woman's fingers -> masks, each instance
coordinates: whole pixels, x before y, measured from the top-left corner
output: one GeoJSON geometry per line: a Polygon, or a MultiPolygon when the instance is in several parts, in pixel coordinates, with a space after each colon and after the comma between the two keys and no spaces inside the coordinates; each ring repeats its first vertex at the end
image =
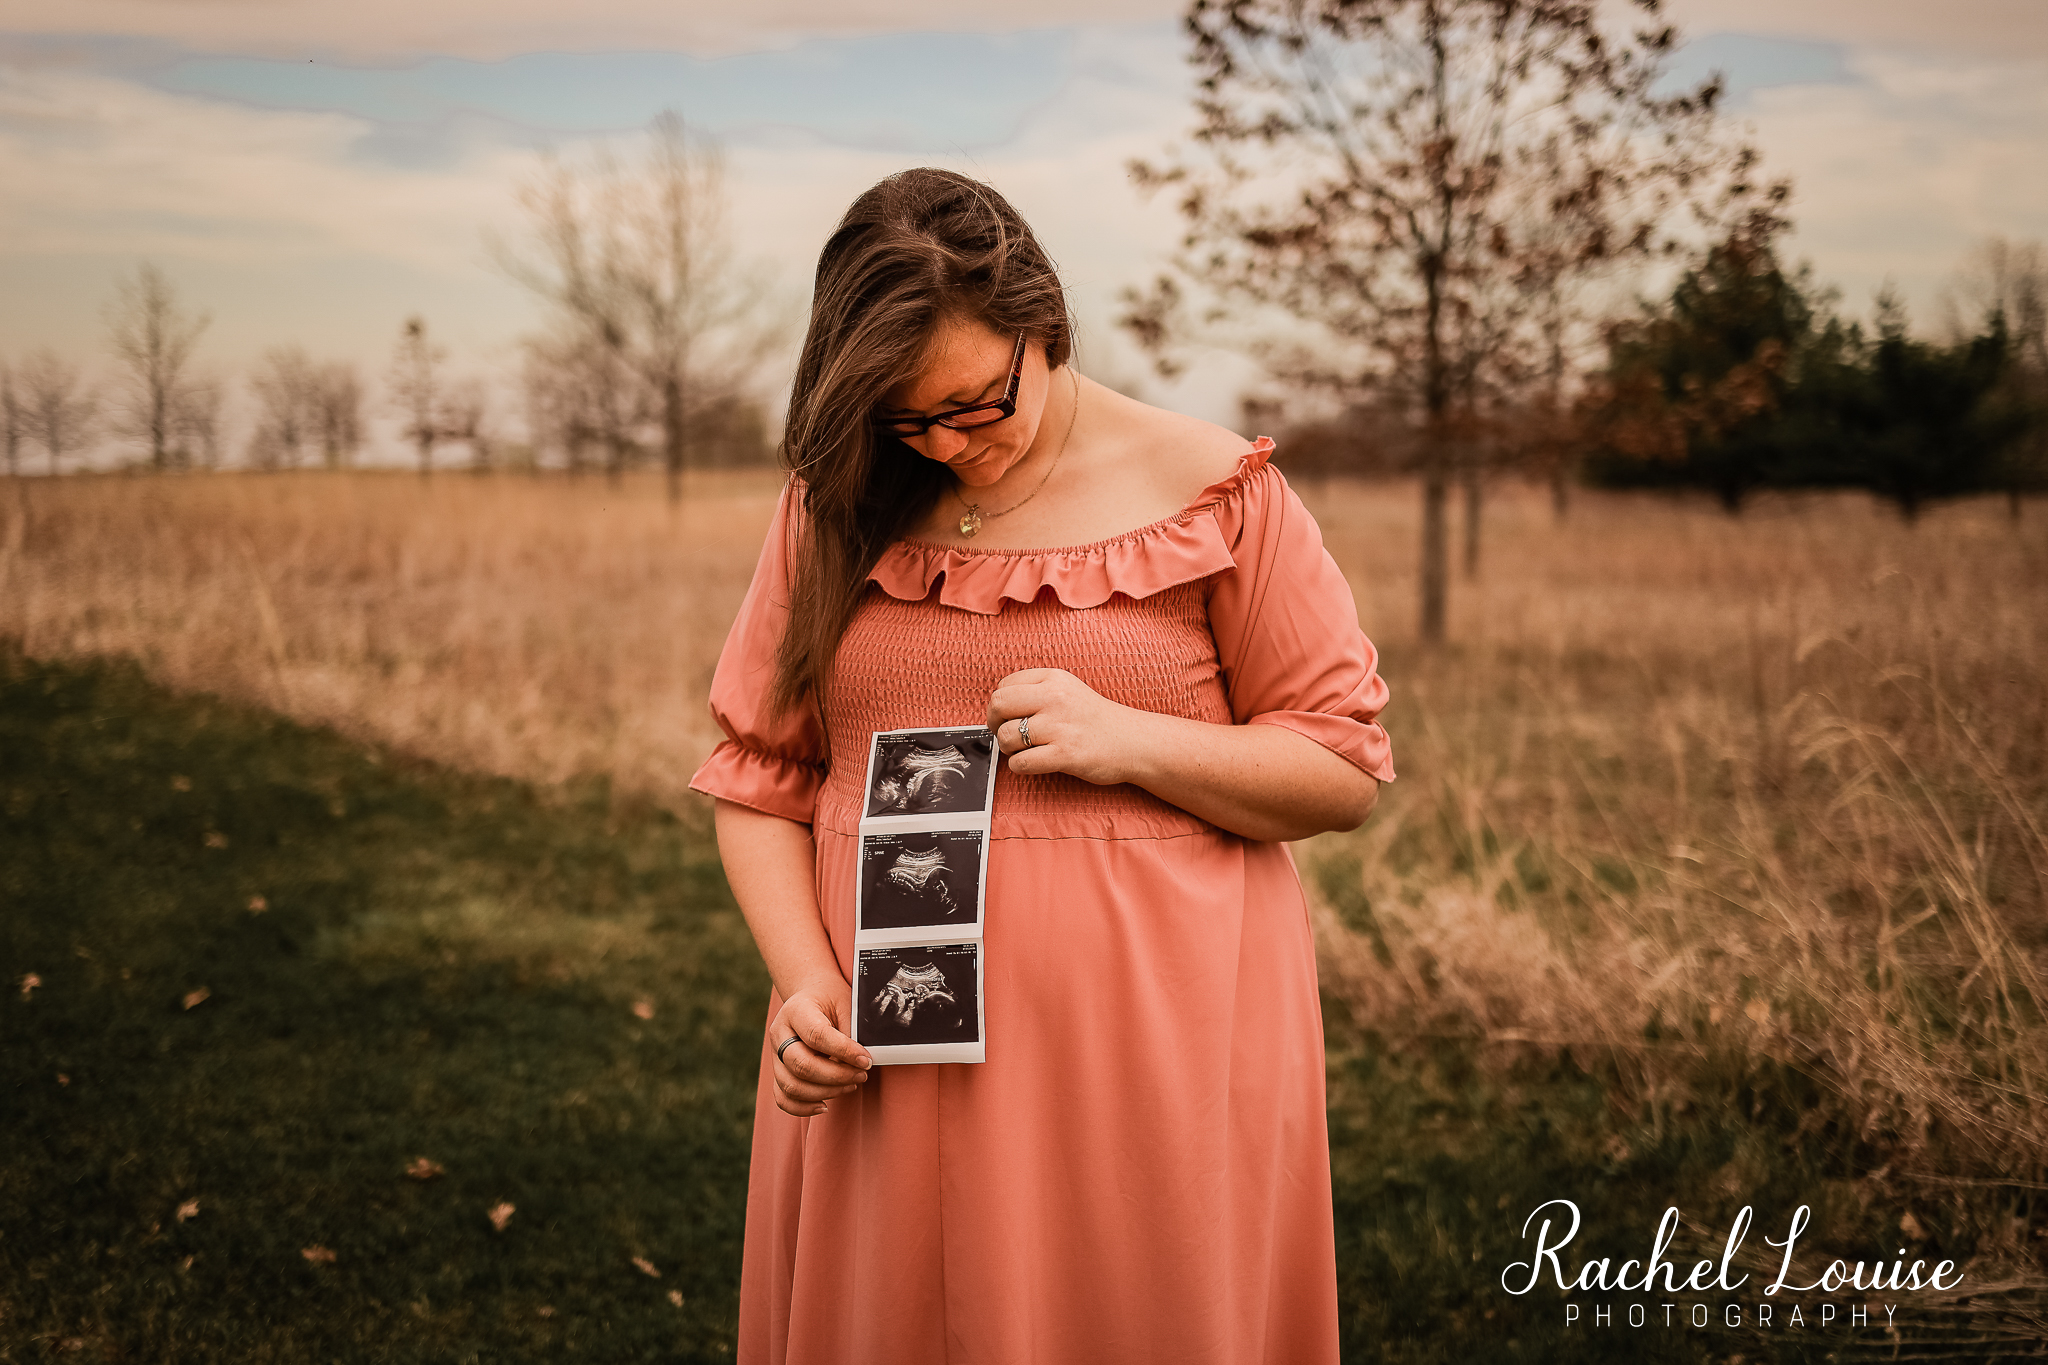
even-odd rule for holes
{"type": "Polygon", "coordinates": [[[1014,673],[1005,673],[995,680],[996,688],[1013,688],[1022,684],[1029,684],[1065,673],[1066,669],[1019,669],[1014,673]]]}
{"type": "Polygon", "coordinates": [[[801,1047],[819,1058],[835,1061],[850,1069],[871,1066],[872,1059],[865,1049],[839,1028],[834,1017],[818,1002],[799,995],[786,1009],[785,1018],[789,1031],[802,1040],[801,1047]]]}
{"type": "Polygon", "coordinates": [[[778,1106],[796,1116],[811,1116],[824,1111],[824,1101],[853,1091],[866,1079],[872,1056],[836,1027],[829,1009],[836,1001],[821,1002],[801,992],[786,1003],[769,1034],[777,1052],[774,1070],[778,1106]]]}
{"type": "Polygon", "coordinates": [[[993,726],[999,750],[1006,755],[1014,755],[1033,745],[1046,743],[1045,732],[1048,722],[1043,713],[1035,713],[1028,717],[1020,717],[1004,721],[993,726]],[[1028,719],[1030,726],[1030,744],[1026,744],[1024,723],[1028,719]]]}
{"type": "Polygon", "coordinates": [[[991,693],[985,725],[992,730],[1000,730],[1009,721],[1032,715],[1044,709],[1053,700],[1052,689],[1045,682],[1032,684],[1000,685],[991,693]]]}
{"type": "Polygon", "coordinates": [[[793,1114],[804,1116],[823,1112],[824,1101],[856,1091],[866,1076],[866,1072],[834,1063],[813,1053],[800,1039],[782,1050],[774,1071],[778,1106],[793,1114]]]}

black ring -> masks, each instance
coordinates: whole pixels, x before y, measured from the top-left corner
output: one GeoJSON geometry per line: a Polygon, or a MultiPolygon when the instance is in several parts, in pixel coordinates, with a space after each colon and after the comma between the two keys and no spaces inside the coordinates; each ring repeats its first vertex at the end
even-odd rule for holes
{"type": "Polygon", "coordinates": [[[783,1055],[789,1046],[801,1041],[800,1035],[793,1035],[776,1049],[776,1057],[778,1062],[784,1061],[783,1055]]]}

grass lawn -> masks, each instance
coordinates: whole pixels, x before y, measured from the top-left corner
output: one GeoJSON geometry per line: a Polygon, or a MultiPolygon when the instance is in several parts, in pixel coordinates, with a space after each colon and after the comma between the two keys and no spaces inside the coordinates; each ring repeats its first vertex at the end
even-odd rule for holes
{"type": "Polygon", "coordinates": [[[767,982],[708,845],[669,816],[611,817],[600,792],[584,807],[549,805],[515,783],[428,771],[259,713],[157,692],[127,668],[51,669],[13,659],[0,664],[0,959],[9,983],[0,1016],[0,1359],[217,1361],[716,1360],[731,1358],[756,1053],[767,982]],[[407,1177],[421,1155],[446,1169],[438,1179],[407,1177]],[[501,1202],[514,1207],[501,1232],[488,1215],[501,1202]]]}
{"type": "MultiPolygon", "coordinates": [[[[0,1360],[290,1361],[730,1360],[754,1075],[766,981],[703,832],[658,811],[623,812],[599,789],[549,798],[516,783],[426,768],[259,712],[157,690],[129,666],[51,666],[0,654],[0,1151],[0,1360]],[[409,1177],[422,1156],[442,1173],[409,1177]]],[[[1543,1199],[1569,1196],[1588,1211],[1587,1241],[1639,1256],[1667,1202],[1709,1221],[1747,1200],[1774,1211],[1846,1186],[1843,1176],[1766,1153],[1748,1187],[1712,1192],[1757,1136],[1713,1115],[1648,1136],[1616,1129],[1596,1080],[1555,1065],[1506,1084],[1453,1045],[1389,1050],[1330,1005],[1332,1128],[1347,1359],[1362,1362],[1815,1360],[1881,1343],[1842,1335],[1566,1328],[1555,1291],[1514,1299],[1499,1290],[1502,1268],[1527,1254],[1520,1222],[1543,1199]]],[[[1858,1211],[1875,1228],[1897,1212],[1858,1211]]]]}

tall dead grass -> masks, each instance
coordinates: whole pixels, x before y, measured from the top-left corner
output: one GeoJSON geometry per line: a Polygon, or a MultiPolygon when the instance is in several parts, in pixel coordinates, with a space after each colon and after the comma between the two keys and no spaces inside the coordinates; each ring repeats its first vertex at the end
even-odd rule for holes
{"type": "MultiPolygon", "coordinates": [[[[2048,540],[2041,525],[1980,504],[1940,509],[1911,527],[1857,497],[1768,502],[1738,521],[1699,505],[1587,496],[1559,523],[1541,496],[1507,489],[1491,504],[1485,571],[1454,594],[1451,647],[1426,652],[1413,643],[1414,497],[1401,487],[1341,485],[1305,491],[1386,655],[1400,781],[1364,832],[1322,839],[1327,979],[1386,1035],[1455,1033],[1512,1048],[1569,1049],[1608,1074],[1617,1100],[1654,1125],[1692,1105],[1780,1115],[1819,1151],[1928,1178],[2042,1178],[2048,1134],[2044,953],[2048,953],[2048,540]]],[[[0,492],[0,632],[37,657],[131,654],[167,684],[216,691],[441,761],[548,783],[602,775],[619,792],[674,805],[715,734],[703,705],[708,678],[773,505],[772,474],[701,475],[675,510],[655,483],[366,474],[14,481],[0,492]]]]}
{"type": "Polygon", "coordinates": [[[612,486],[602,480],[367,473],[14,480],[0,491],[0,630],[33,656],[133,655],[166,684],[239,698],[367,740],[466,768],[552,783],[602,776],[617,793],[673,804],[684,801],[689,774],[718,737],[703,702],[725,631],[745,590],[779,484],[772,473],[697,473],[681,506],[670,507],[653,475],[612,486]]]}
{"type": "MultiPolygon", "coordinates": [[[[1456,1034],[1515,1049],[1564,1049],[1609,1077],[1612,1095],[1653,1127],[1696,1105],[1776,1120],[1825,1164],[1924,1182],[2041,1181],[2048,1147],[2048,836],[2048,535],[1988,504],[1952,507],[1909,527],[1857,497],[1772,502],[1738,521],[1698,506],[1588,498],[1560,523],[1534,497],[1508,496],[1496,506],[1485,575],[1464,594],[1455,647],[1427,654],[1404,647],[1398,625],[1411,585],[1382,494],[1341,488],[1316,502],[1340,560],[1357,571],[1368,618],[1393,614],[1391,727],[1404,777],[1360,834],[1326,840],[1325,966],[1367,1022],[1389,1035],[1456,1034]]],[[[2024,1234],[2007,1220],[1976,1230],[2018,1254],[2024,1234]]]]}

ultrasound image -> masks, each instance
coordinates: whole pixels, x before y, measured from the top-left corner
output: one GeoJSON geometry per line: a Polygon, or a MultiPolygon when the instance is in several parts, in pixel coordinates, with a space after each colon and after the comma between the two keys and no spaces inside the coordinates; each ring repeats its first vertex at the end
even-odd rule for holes
{"type": "Polygon", "coordinates": [[[987,808],[988,776],[993,756],[993,735],[984,728],[877,735],[877,748],[866,814],[871,817],[979,812],[987,808]]]}
{"type": "Polygon", "coordinates": [[[873,1047],[976,1042],[979,1037],[979,952],[976,943],[858,950],[854,990],[860,1042],[873,1047]]]}

